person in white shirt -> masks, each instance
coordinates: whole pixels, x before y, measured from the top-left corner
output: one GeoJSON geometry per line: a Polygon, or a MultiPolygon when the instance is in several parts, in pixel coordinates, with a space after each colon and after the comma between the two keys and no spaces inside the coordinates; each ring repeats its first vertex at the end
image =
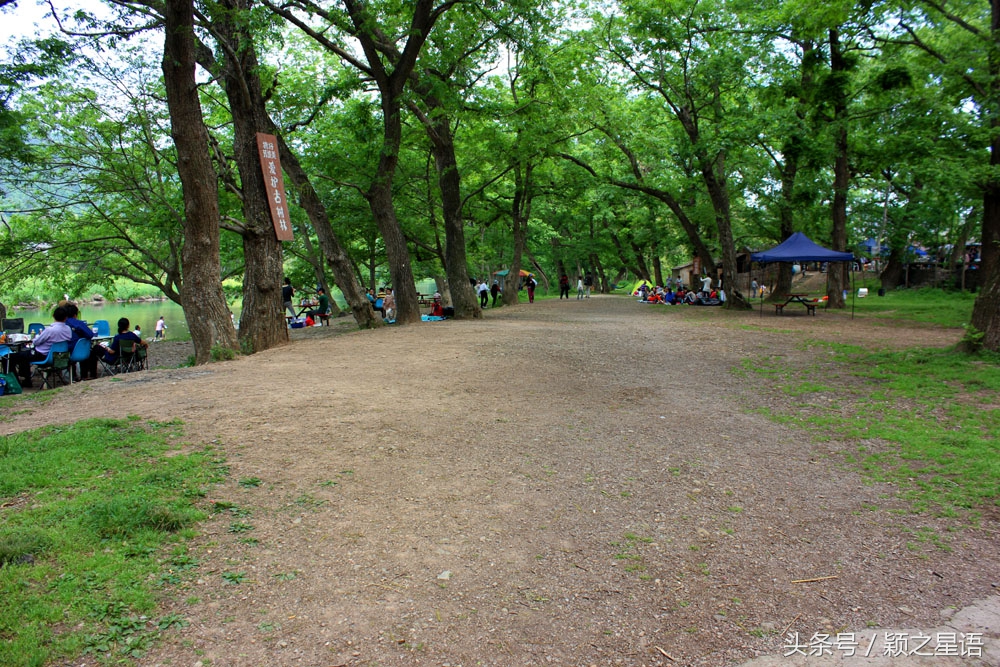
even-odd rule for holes
{"type": "Polygon", "coordinates": [[[33,350],[25,350],[10,356],[12,365],[16,365],[22,387],[31,387],[31,361],[45,361],[53,344],[60,342],[70,343],[72,336],[72,329],[65,323],[67,318],[67,310],[62,306],[57,306],[53,312],[54,323],[43,329],[33,340],[33,350]]]}
{"type": "Polygon", "coordinates": [[[481,308],[487,308],[489,297],[489,288],[485,282],[486,281],[479,280],[476,287],[478,295],[480,299],[481,308]]]}

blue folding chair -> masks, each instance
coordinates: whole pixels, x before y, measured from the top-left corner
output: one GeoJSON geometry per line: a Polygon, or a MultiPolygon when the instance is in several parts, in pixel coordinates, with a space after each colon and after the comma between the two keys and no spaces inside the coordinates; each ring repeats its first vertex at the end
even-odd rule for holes
{"type": "Polygon", "coordinates": [[[96,336],[100,337],[110,337],[111,335],[110,323],[106,320],[97,320],[94,322],[94,326],[97,330],[96,336]]]}
{"type": "Polygon", "coordinates": [[[4,374],[9,373],[9,365],[10,361],[9,357],[13,352],[9,346],[5,345],[0,345],[0,359],[2,359],[3,369],[4,374]]]}
{"type": "Polygon", "coordinates": [[[43,324],[39,323],[30,323],[28,326],[28,334],[32,336],[42,332],[45,328],[43,324]]]}
{"type": "Polygon", "coordinates": [[[84,338],[80,338],[76,342],[70,354],[69,361],[69,368],[70,384],[73,383],[74,372],[78,364],[89,360],[91,352],[91,341],[84,338]]]}
{"type": "Polygon", "coordinates": [[[53,343],[45,359],[31,362],[32,370],[32,376],[36,373],[42,377],[43,382],[42,389],[47,386],[54,389],[57,380],[62,381],[62,372],[68,370],[70,353],[68,340],[63,342],[53,343]]]}

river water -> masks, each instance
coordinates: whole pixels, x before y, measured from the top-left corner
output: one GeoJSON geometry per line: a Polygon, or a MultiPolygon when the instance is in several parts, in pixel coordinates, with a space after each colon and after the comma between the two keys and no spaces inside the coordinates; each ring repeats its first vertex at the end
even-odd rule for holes
{"type": "MultiPolygon", "coordinates": [[[[130,328],[134,329],[137,324],[141,327],[142,337],[146,339],[154,336],[156,322],[162,315],[167,326],[166,335],[167,340],[190,340],[190,335],[182,308],[172,301],[165,301],[123,303],[111,302],[99,305],[84,303],[78,304],[81,312],[80,319],[85,320],[92,326],[96,320],[103,319],[108,320],[112,334],[116,333],[118,318],[125,317],[130,320],[130,328]]],[[[8,313],[8,317],[20,317],[24,319],[26,331],[30,323],[37,322],[47,325],[52,322],[51,308],[45,311],[33,310],[20,310],[8,313]]],[[[240,316],[241,308],[237,305],[231,307],[237,322],[240,316]]]]}
{"type": "MultiPolygon", "coordinates": [[[[156,322],[162,315],[167,326],[166,335],[167,340],[190,340],[190,335],[181,305],[168,300],[123,303],[109,302],[98,305],[86,303],[78,303],[81,313],[79,317],[93,326],[94,321],[100,319],[108,320],[112,334],[117,333],[117,320],[122,317],[129,318],[131,330],[138,324],[141,328],[143,338],[153,338],[156,322]]],[[[45,311],[22,309],[8,311],[8,318],[23,317],[26,331],[30,323],[36,322],[46,325],[52,322],[51,308],[45,311]]],[[[417,290],[424,293],[434,292],[436,288],[433,280],[425,279],[417,282],[417,290]]],[[[339,290],[333,289],[333,297],[341,308],[345,308],[346,304],[339,290]]],[[[229,306],[238,324],[241,312],[241,303],[229,306]]]]}

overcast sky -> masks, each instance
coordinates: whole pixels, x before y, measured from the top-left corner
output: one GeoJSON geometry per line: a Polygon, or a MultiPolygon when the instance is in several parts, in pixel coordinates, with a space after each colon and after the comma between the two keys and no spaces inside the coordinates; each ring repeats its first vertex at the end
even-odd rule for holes
{"type": "Polygon", "coordinates": [[[46,32],[51,31],[52,22],[51,17],[47,17],[48,5],[38,5],[35,0],[19,0],[15,6],[7,6],[0,10],[0,41],[6,50],[22,38],[34,36],[37,31],[36,24],[45,27],[46,32]]]}

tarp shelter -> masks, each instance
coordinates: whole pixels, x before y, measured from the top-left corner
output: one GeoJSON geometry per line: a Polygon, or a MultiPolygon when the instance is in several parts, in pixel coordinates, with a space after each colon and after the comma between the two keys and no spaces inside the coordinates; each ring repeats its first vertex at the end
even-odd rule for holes
{"type": "Polygon", "coordinates": [[[805,262],[809,261],[824,262],[850,262],[855,258],[852,252],[841,252],[828,249],[815,243],[804,234],[800,232],[796,232],[778,246],[751,255],[752,261],[763,263],[788,262],[805,262]]]}
{"type": "MultiPolygon", "coordinates": [[[[752,261],[764,264],[786,262],[853,262],[854,258],[853,253],[836,251],[818,245],[801,232],[796,232],[776,247],[760,252],[751,254],[752,261]]],[[[853,300],[852,302],[852,318],[853,316],[853,300]]]]}
{"type": "MultiPolygon", "coordinates": [[[[505,280],[509,273],[509,269],[505,269],[494,272],[493,275],[499,282],[502,291],[505,289],[505,280]]],[[[526,270],[520,268],[519,276],[523,278],[532,275],[526,270]]]]}

